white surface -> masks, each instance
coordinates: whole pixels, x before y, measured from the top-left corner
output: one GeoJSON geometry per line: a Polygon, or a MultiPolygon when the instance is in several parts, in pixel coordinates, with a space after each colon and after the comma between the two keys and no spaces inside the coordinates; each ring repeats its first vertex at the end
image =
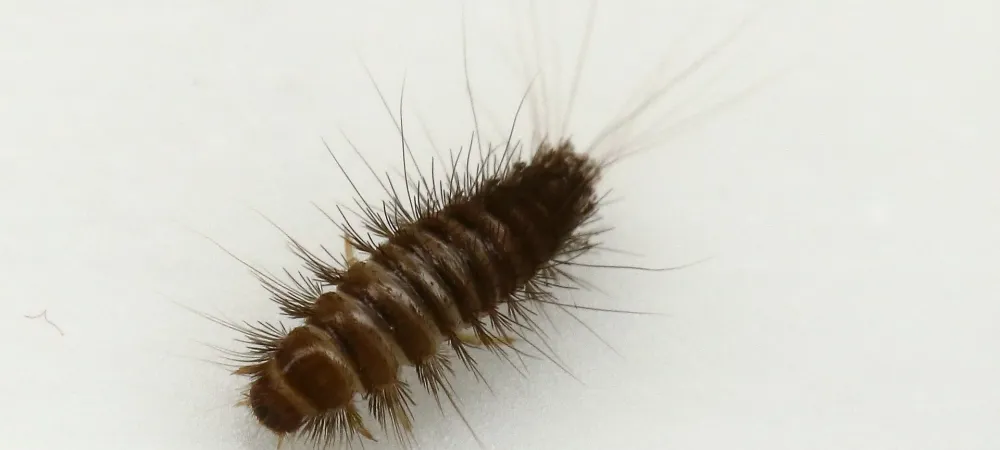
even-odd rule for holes
{"type": "MultiPolygon", "coordinates": [[[[828,1],[775,6],[717,63],[726,70],[696,74],[694,80],[738,88],[790,65],[796,70],[743,103],[700,122],[701,126],[615,168],[608,180],[619,198],[606,214],[617,229],[608,244],[647,255],[640,261],[613,254],[611,262],[672,266],[714,256],[699,266],[665,274],[595,272],[591,278],[611,295],[576,293],[571,300],[599,306],[666,312],[666,316],[580,315],[625,357],[618,357],[565,316],[551,342],[585,384],[577,383],[547,362],[533,363],[529,380],[489,357],[482,357],[494,394],[464,374],[456,382],[468,418],[487,447],[501,449],[1000,449],[1000,231],[998,106],[1000,14],[994,1],[828,1]]],[[[355,55],[361,55],[394,105],[405,72],[408,128],[421,143],[420,115],[440,147],[464,145],[471,127],[462,79],[459,2],[72,1],[32,2],[0,2],[0,250],[3,254],[0,435],[5,449],[271,449],[275,441],[255,425],[245,409],[233,408],[241,380],[200,359],[214,356],[198,342],[228,345],[232,334],[178,307],[176,302],[235,319],[274,319],[277,310],[243,268],[196,233],[203,233],[267,270],[296,266],[280,234],[252,211],[259,210],[310,245],[339,246],[335,229],[312,207],[350,201],[351,192],[319,142],[325,137],[370,193],[374,184],[339,135],[342,128],[378,169],[398,167],[397,138],[355,55]],[[44,310],[66,333],[22,317],[44,310]]],[[[615,106],[667,52],[680,51],[670,67],[681,68],[729,28],[745,9],[724,1],[603,1],[572,130],[579,135],[612,118],[615,106]],[[676,44],[677,25],[696,26],[703,32],[676,44]]],[[[516,62],[517,53],[495,53],[530,26],[526,10],[468,2],[472,79],[479,104],[505,126],[525,80],[502,70],[516,62]]],[[[564,96],[586,12],[577,3],[542,4],[543,32],[556,43],[564,96]]],[[[419,395],[417,438],[425,449],[476,449],[461,421],[419,395]]],[[[692,112],[711,104],[707,97],[686,106],[692,112]]]]}

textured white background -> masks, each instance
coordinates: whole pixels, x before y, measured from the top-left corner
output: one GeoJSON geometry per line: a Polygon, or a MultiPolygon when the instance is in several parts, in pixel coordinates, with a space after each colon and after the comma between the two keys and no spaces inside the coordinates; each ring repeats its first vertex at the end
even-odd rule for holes
{"type": "MultiPolygon", "coordinates": [[[[770,74],[786,74],[763,90],[613,169],[607,181],[618,201],[606,213],[616,228],[608,244],[645,256],[608,255],[606,262],[672,266],[714,256],[702,265],[665,274],[595,271],[588,278],[608,293],[576,293],[567,300],[605,307],[660,311],[663,316],[580,315],[622,354],[621,358],[564,315],[551,341],[583,385],[543,360],[532,364],[529,379],[487,356],[482,359],[494,393],[464,374],[455,381],[468,420],[489,449],[1000,449],[1000,182],[1000,90],[1000,8],[995,1],[825,0],[775,4],[679,96],[684,112],[697,112],[770,74]]],[[[274,318],[276,309],[244,269],[198,234],[207,235],[241,256],[272,271],[296,265],[280,234],[253,211],[259,210],[308,244],[340,247],[336,231],[313,206],[348,202],[353,194],[320,143],[326,138],[365,191],[377,198],[376,186],[339,134],[343,129],[378,169],[399,167],[398,141],[357,56],[364,60],[394,105],[405,73],[407,126],[423,161],[431,156],[418,117],[441,148],[464,145],[471,129],[461,66],[461,10],[459,1],[36,1],[3,0],[0,4],[0,356],[0,438],[5,449],[272,449],[275,441],[234,404],[241,381],[206,360],[215,357],[201,342],[231,347],[232,334],[177,305],[246,320],[274,318]],[[65,333],[23,317],[45,309],[65,333]]],[[[571,130],[581,139],[614,117],[619,101],[663,82],[710,47],[750,9],[730,1],[618,1],[602,1],[571,130]],[[669,68],[644,84],[644,76],[666,56],[669,68]]],[[[467,12],[472,78],[484,128],[504,129],[526,81],[516,64],[534,65],[534,53],[516,52],[517,36],[529,36],[530,14],[522,5],[468,1],[467,12]]],[[[582,2],[539,2],[539,26],[559,63],[542,62],[552,96],[565,98],[586,15],[582,2]]],[[[476,443],[458,418],[420,394],[416,436],[425,449],[475,449],[476,443]]]]}

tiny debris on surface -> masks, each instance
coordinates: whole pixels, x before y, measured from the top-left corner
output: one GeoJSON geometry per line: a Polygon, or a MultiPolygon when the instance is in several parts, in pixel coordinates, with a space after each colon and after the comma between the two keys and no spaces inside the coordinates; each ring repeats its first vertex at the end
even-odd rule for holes
{"type": "Polygon", "coordinates": [[[43,310],[42,312],[36,315],[25,315],[25,318],[32,319],[36,319],[41,318],[50,325],[62,336],[66,335],[65,334],[60,327],[51,321],[47,316],[47,310],[43,310]]]}

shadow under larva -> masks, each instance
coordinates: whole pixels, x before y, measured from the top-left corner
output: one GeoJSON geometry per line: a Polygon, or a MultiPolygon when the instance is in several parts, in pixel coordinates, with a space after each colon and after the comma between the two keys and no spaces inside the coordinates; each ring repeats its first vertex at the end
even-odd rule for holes
{"type": "MultiPolygon", "coordinates": [[[[314,251],[287,234],[292,249],[304,262],[304,272],[288,271],[283,278],[249,267],[287,317],[300,321],[296,327],[216,321],[243,334],[244,350],[226,353],[237,375],[250,379],[242,401],[260,424],[280,437],[302,435],[322,445],[378,439],[372,423],[407,447],[413,444],[414,389],[419,388],[461,413],[451,381],[456,370],[467,370],[485,382],[475,351],[486,351],[518,368],[527,357],[546,358],[572,375],[547,343],[541,324],[546,307],[570,313],[575,309],[627,312],[613,309],[572,305],[560,299],[559,291],[591,287],[572,271],[574,266],[657,271],[662,269],[585,262],[602,248],[601,236],[612,228],[599,215],[609,190],[601,185],[604,172],[628,156],[647,150],[675,128],[657,123],[636,134],[628,130],[680,82],[697,72],[743,30],[740,26],[709,50],[706,55],[662,80],[645,97],[637,97],[590,140],[581,142],[567,134],[568,119],[575,101],[598,9],[592,2],[563,105],[559,107],[550,95],[551,80],[531,71],[506,136],[491,141],[483,138],[474,84],[464,67],[473,126],[466,141],[449,145],[446,157],[433,161],[431,170],[421,169],[410,146],[409,125],[402,120],[402,101],[395,107],[369,73],[375,90],[397,129],[403,167],[400,177],[379,177],[381,170],[365,163],[370,174],[379,180],[380,192],[362,192],[341,162],[344,148],[365,159],[346,135],[341,145],[327,147],[337,167],[353,186],[356,202],[325,212],[344,237],[343,249],[314,251]],[[550,121],[551,108],[564,108],[562,120],[550,121]],[[521,125],[531,127],[530,138],[518,138],[521,125]],[[403,376],[407,367],[415,371],[415,380],[403,376]]],[[[532,33],[542,29],[533,15],[532,33]]]]}

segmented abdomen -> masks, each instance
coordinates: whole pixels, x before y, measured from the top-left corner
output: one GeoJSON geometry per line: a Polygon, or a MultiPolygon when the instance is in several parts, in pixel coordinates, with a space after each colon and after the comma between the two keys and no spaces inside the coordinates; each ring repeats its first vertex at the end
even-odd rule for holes
{"type": "Polygon", "coordinates": [[[474,191],[459,190],[436,211],[423,211],[413,222],[401,225],[387,240],[372,250],[367,260],[352,263],[340,275],[335,291],[320,295],[309,310],[304,325],[291,331],[282,341],[251,390],[250,400],[262,422],[281,409],[274,431],[291,432],[312,420],[313,430],[336,422],[344,425],[341,431],[368,434],[348,401],[357,393],[368,397],[369,409],[383,425],[388,417],[397,429],[409,430],[409,393],[398,377],[401,364],[415,365],[422,384],[434,393],[448,388],[443,378],[450,367],[441,344],[447,341],[462,357],[465,345],[457,332],[470,328],[485,345],[496,345],[494,330],[488,332],[487,321],[495,331],[514,330],[518,302],[531,300],[533,290],[554,279],[558,258],[588,246],[586,236],[579,235],[579,227],[593,216],[598,201],[594,187],[600,167],[586,156],[576,154],[568,142],[556,147],[542,146],[529,161],[511,164],[503,173],[477,180],[474,191]]]}

